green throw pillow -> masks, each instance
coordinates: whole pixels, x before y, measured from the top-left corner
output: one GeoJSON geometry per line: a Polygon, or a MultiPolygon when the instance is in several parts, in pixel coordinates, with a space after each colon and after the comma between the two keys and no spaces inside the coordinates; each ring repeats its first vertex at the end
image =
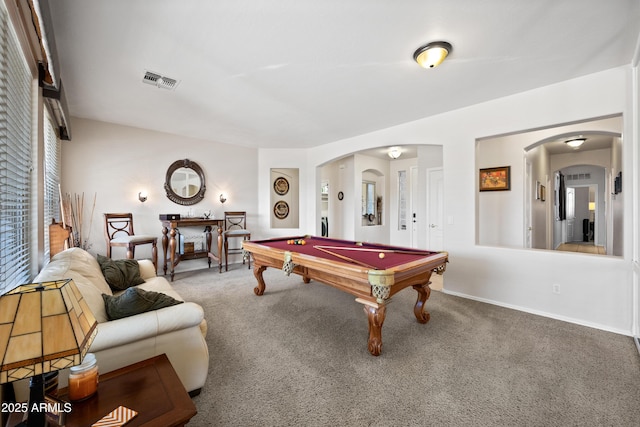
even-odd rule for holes
{"type": "Polygon", "coordinates": [[[144,280],[141,278],[140,273],[139,265],[137,261],[132,259],[116,260],[97,254],[97,260],[105,278],[110,287],[114,290],[122,290],[144,283],[144,280]]]}
{"type": "Polygon", "coordinates": [[[107,314],[109,320],[114,320],[131,316],[141,313],[179,304],[183,302],[175,299],[166,294],[150,291],[145,291],[141,289],[131,287],[121,294],[117,296],[111,296],[106,294],[102,294],[107,314]]]}

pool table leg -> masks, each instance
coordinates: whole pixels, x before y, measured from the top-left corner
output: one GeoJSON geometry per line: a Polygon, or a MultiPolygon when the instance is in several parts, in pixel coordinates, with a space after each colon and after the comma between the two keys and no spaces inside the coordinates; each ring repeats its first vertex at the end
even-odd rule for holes
{"type": "Polygon", "coordinates": [[[375,356],[379,356],[381,352],[382,346],[381,329],[386,316],[386,305],[372,306],[374,305],[365,304],[363,308],[368,317],[369,331],[368,349],[371,354],[375,356]]]}
{"type": "Polygon", "coordinates": [[[417,301],[414,307],[414,312],[415,316],[419,323],[427,323],[430,319],[430,313],[425,310],[425,304],[427,300],[430,296],[431,290],[429,286],[429,281],[423,284],[413,285],[413,287],[418,293],[417,301]]]}
{"type": "Polygon", "coordinates": [[[258,284],[259,285],[254,288],[254,293],[259,296],[263,295],[265,290],[265,283],[263,277],[263,273],[266,269],[268,267],[264,266],[260,266],[256,264],[254,259],[254,275],[257,280],[258,284]]]}

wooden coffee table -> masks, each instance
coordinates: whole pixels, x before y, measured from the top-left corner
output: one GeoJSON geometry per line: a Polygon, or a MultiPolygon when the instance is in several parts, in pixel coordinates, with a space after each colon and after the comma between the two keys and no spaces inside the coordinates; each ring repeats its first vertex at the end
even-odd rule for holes
{"type": "MultiPolygon", "coordinates": [[[[72,411],[66,417],[66,427],[88,427],[116,408],[121,405],[138,412],[137,416],[127,423],[125,427],[145,426],[152,427],[184,426],[197,412],[196,408],[165,354],[134,364],[99,376],[98,393],[85,401],[72,403],[72,411]]],[[[58,394],[59,399],[67,401],[67,389],[61,389],[58,394]]]]}

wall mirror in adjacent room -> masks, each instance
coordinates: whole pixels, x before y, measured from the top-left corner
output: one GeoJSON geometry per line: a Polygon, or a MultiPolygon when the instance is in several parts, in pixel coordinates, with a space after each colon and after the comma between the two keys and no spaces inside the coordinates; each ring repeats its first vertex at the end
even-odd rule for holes
{"type": "Polygon", "coordinates": [[[511,185],[508,191],[479,192],[479,181],[476,185],[477,215],[476,240],[479,245],[566,251],[623,257],[623,237],[622,136],[623,121],[621,114],[534,130],[478,139],[476,143],[476,166],[477,170],[510,165],[511,185]]]}
{"type": "Polygon", "coordinates": [[[376,225],[376,183],[371,181],[362,181],[362,209],[363,225],[376,225]]]}
{"type": "Polygon", "coordinates": [[[206,189],[204,172],[198,164],[188,159],[179,160],[171,164],[167,171],[164,187],[168,198],[172,201],[181,205],[194,205],[202,200],[206,189]]]}

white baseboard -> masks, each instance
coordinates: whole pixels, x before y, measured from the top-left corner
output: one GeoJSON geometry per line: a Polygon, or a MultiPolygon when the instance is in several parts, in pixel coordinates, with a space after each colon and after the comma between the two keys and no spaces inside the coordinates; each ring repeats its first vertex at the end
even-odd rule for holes
{"type": "Polygon", "coordinates": [[[543,311],[535,310],[519,306],[513,305],[473,296],[462,293],[449,291],[445,289],[441,292],[448,294],[494,305],[524,312],[575,324],[618,334],[632,337],[633,335],[632,331],[613,328],[599,324],[580,320],[564,316],[561,316],[543,311]]]}

